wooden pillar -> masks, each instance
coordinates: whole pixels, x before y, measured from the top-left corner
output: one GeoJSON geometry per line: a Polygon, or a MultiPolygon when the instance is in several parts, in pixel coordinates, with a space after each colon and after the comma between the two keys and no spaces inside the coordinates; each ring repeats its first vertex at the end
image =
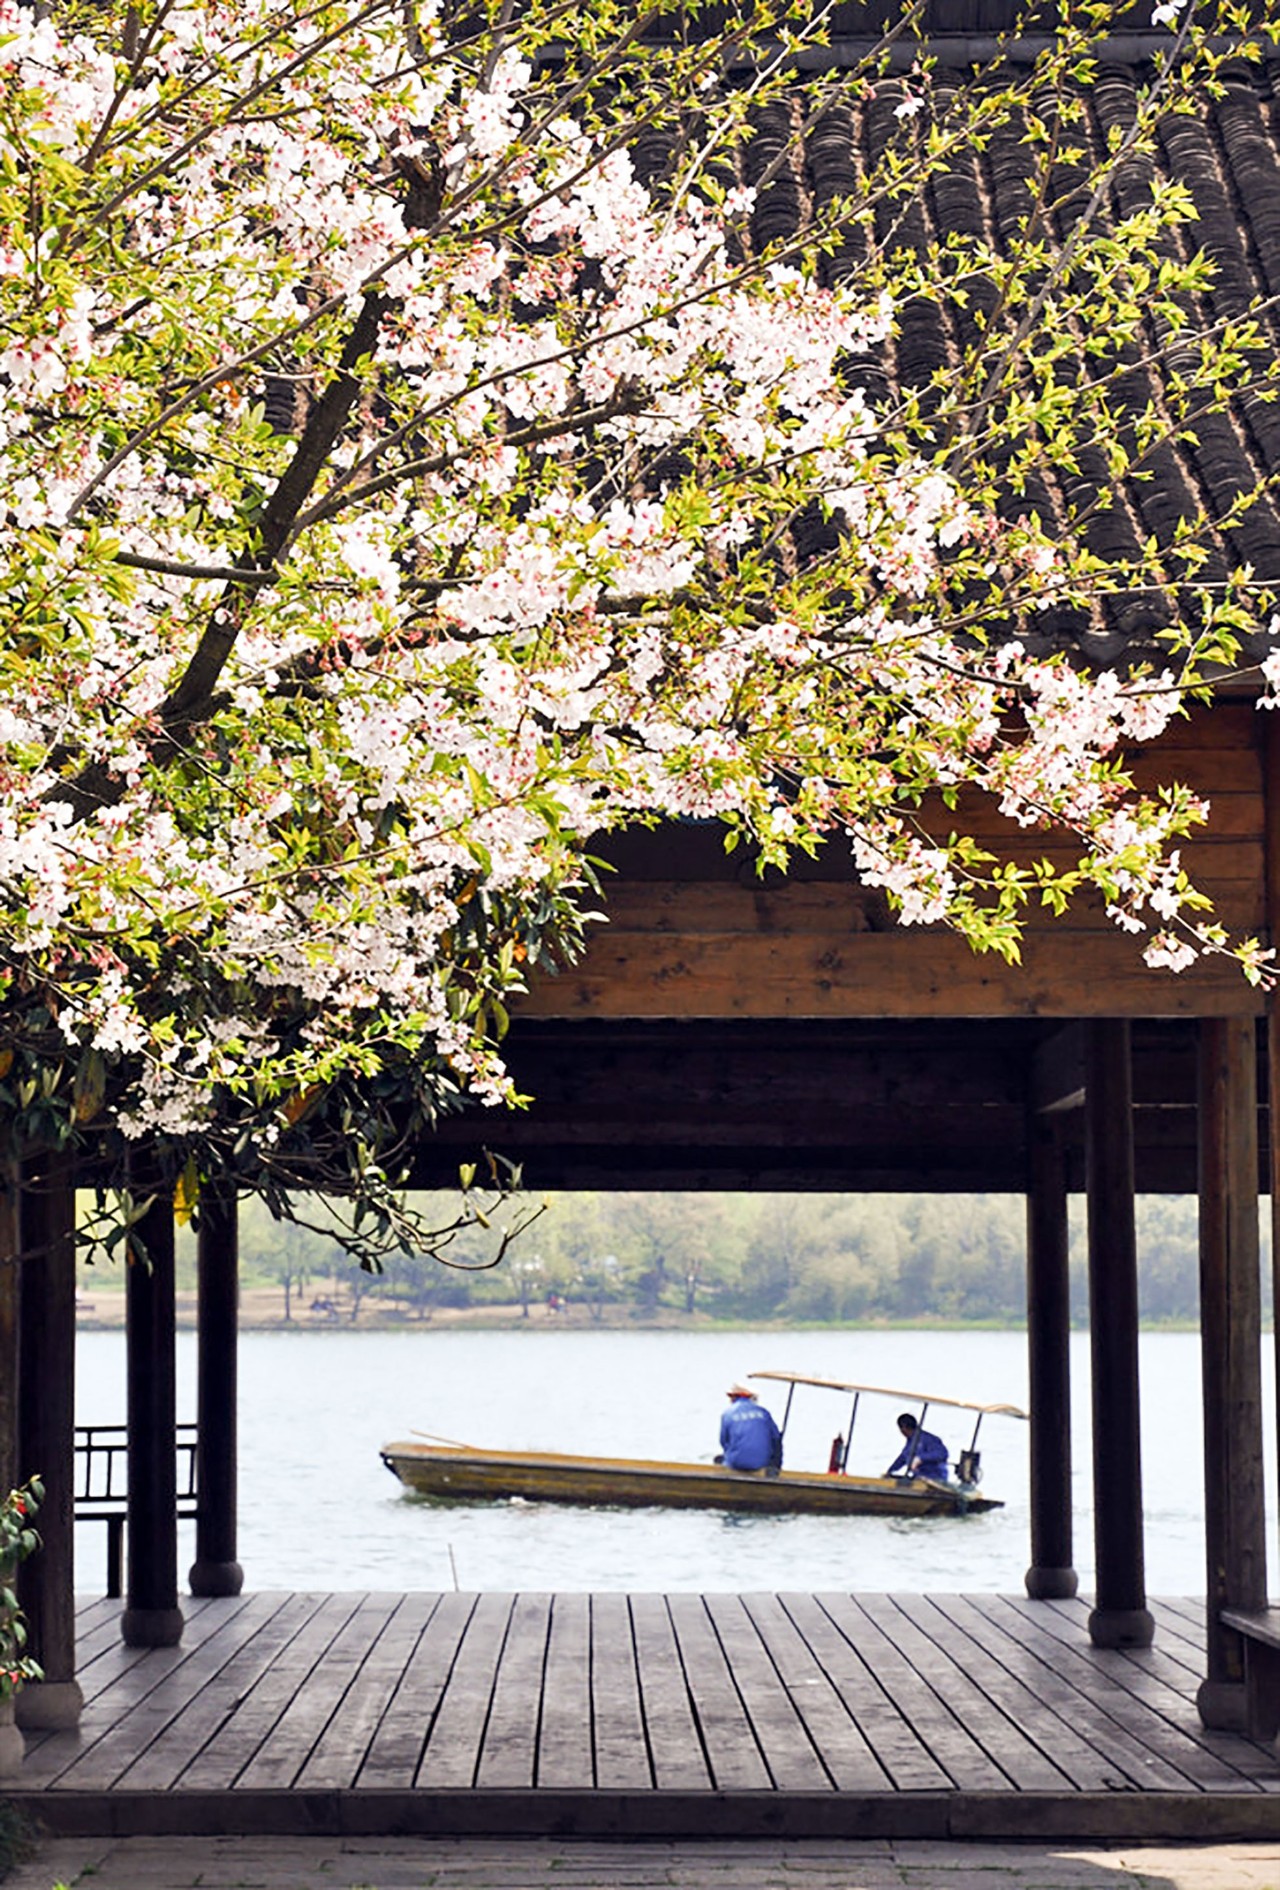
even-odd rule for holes
{"type": "Polygon", "coordinates": [[[184,1624],[177,1591],[175,1316],[174,1223],[171,1198],[161,1189],[136,1226],[141,1251],[131,1241],[126,1286],[127,1326],[128,1496],[127,1596],[121,1631],[126,1644],[138,1646],[171,1646],[180,1640],[184,1624]]]}
{"type": "Polygon", "coordinates": [[[238,1218],[235,1192],[206,1189],[200,1197],[198,1240],[198,1281],[197,1490],[196,1558],[188,1579],[193,1596],[218,1596],[240,1594],[244,1574],[237,1558],[237,1334],[238,1308],[238,1218]]]}
{"type": "Polygon", "coordinates": [[[1267,1602],[1265,1503],[1262,1448],[1261,1329],[1257,1203],[1257,1041],[1253,1018],[1216,1018],[1200,1020],[1198,1117],[1201,1321],[1207,1588],[1207,1676],[1196,1696],[1201,1719],[1207,1726],[1245,1730],[1243,1653],[1239,1635],[1219,1625],[1223,1607],[1259,1608],[1267,1602]]]}
{"type": "Polygon", "coordinates": [[[15,1703],[18,1723],[31,1730],[64,1730],[78,1726],[84,1700],[76,1678],[74,1550],[75,1422],[75,1173],[69,1150],[40,1152],[23,1163],[18,1198],[18,1229],[21,1266],[18,1399],[21,1476],[40,1475],[46,1492],[38,1518],[41,1549],[21,1566],[17,1590],[27,1620],[31,1652],[44,1670],[44,1680],[24,1686],[15,1703]]]}
{"type": "MultiPolygon", "coordinates": [[[[17,1166],[10,1161],[0,1168],[0,1494],[6,1494],[20,1481],[18,1428],[19,1362],[20,1273],[17,1216],[17,1166]]],[[[18,1779],[25,1757],[25,1741],[11,1714],[0,1710],[0,1781],[18,1779]]],[[[0,1566],[0,1577],[8,1579],[9,1569],[0,1566]]]]}
{"type": "Polygon", "coordinates": [[[17,1205],[18,1185],[16,1164],[7,1163],[0,1167],[0,1494],[5,1494],[21,1480],[18,1431],[20,1279],[17,1205]]]}
{"type": "Polygon", "coordinates": [[[1152,1642],[1154,1626],[1145,1595],[1139,1399],[1138,1318],[1130,1029],[1125,1020],[1094,1019],[1085,1025],[1085,1113],[1088,1213],[1096,1593],[1088,1628],[1094,1644],[1105,1647],[1146,1646],[1152,1642]]]}
{"type": "MultiPolygon", "coordinates": [[[[1269,998],[1266,1023],[1267,1033],[1269,1158],[1268,1169],[1272,1247],[1271,1270],[1273,1307],[1273,1345],[1276,1385],[1280,1388],[1280,1001],[1274,992],[1269,998]]],[[[1280,1390],[1277,1391],[1276,1428],[1280,1434],[1280,1390]]],[[[1280,926],[1272,935],[1280,938],[1280,926]]]]}
{"type": "Polygon", "coordinates": [[[1027,1309],[1030,1406],[1030,1512],[1031,1564],[1025,1575],[1026,1591],[1031,1598],[1062,1598],[1075,1596],[1079,1584],[1073,1562],[1068,1211],[1064,1151],[1055,1118],[1033,1113],[1028,1123],[1027,1262],[1027,1309]]]}

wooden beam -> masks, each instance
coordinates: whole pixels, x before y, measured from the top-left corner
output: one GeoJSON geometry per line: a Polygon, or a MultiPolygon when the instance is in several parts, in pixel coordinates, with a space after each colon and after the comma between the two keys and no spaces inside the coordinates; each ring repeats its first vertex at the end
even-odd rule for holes
{"type": "MultiPolygon", "coordinates": [[[[789,875],[756,875],[752,859],[725,855],[718,826],[671,823],[658,830],[611,836],[600,849],[616,868],[604,891],[609,924],[595,931],[582,963],[557,978],[539,978],[517,1009],[528,1018],[897,1018],[1259,1015],[1262,1003],[1230,962],[1201,961],[1183,976],[1148,971],[1139,941],[1115,929],[1100,899],[1080,899],[1062,921],[1037,908],[1029,910],[1021,965],[1007,966],[992,955],[980,957],[951,932],[896,925],[881,896],[859,885],[847,852],[833,844],[813,859],[796,860],[789,875]]],[[[1267,845],[1263,719],[1243,705],[1218,705],[1135,754],[1131,766],[1145,786],[1176,777],[1211,799],[1210,823],[1182,847],[1186,870],[1215,900],[1219,917],[1231,932],[1252,933],[1267,920],[1263,892],[1267,845]]],[[[964,792],[956,809],[927,801],[919,814],[924,829],[970,831],[1009,860],[1075,860],[1079,844],[1069,833],[1026,833],[1001,815],[992,797],[964,792]]]]}
{"type": "Polygon", "coordinates": [[[1025,1091],[1025,1050],[984,1038],[982,1025],[961,1045],[863,1047],[846,1036],[815,1043],[810,1027],[797,1027],[792,1042],[720,1041],[710,1021],[675,1045],[663,1039],[663,1026],[634,1025],[630,1041],[596,1044],[587,1033],[555,1042],[529,1042],[515,1029],[506,1048],[507,1062],[519,1087],[533,1096],[533,1111],[541,1116],[639,1118],[650,1114],[641,1097],[661,1098],[663,1111],[675,1107],[714,1125],[759,1114],[789,1121],[804,1117],[841,1121],[859,1114],[911,1109],[964,1111],[1000,1107],[1021,1112],[1025,1091]]]}
{"type": "MultiPolygon", "coordinates": [[[[489,1146],[525,1162],[529,1185],[560,1188],[688,1188],[901,1191],[1025,1191],[1027,1094],[1065,1101],[1063,1081],[1033,1072],[1038,1047],[1064,1028],[1030,1018],[918,1020],[811,1020],[523,1019],[514,1024],[506,1050],[515,1081],[534,1098],[529,1108],[511,1112],[474,1110],[445,1120],[416,1148],[414,1187],[454,1185],[458,1162],[478,1159],[489,1146]]],[[[1182,1020],[1138,1020],[1132,1028],[1136,1181],[1145,1193],[1191,1193],[1196,1177],[1195,1024],[1182,1020]]],[[[1078,1112],[1059,1111],[1070,1188],[1083,1190],[1083,1129],[1078,1112]]],[[[1066,1035],[1045,1058],[1045,1068],[1069,1071],[1066,1035]]]]}
{"type": "Polygon", "coordinates": [[[1258,1015],[1265,999],[1245,982],[1234,962],[1203,960],[1180,976],[1147,970],[1132,936],[1074,930],[1063,921],[1056,931],[1027,937],[1020,966],[1009,967],[991,955],[980,956],[951,934],[898,932],[851,934],[846,938],[740,933],[674,936],[602,928],[579,964],[557,977],[538,980],[514,1008],[521,1018],[795,1019],[1258,1015]]]}
{"type": "Polygon", "coordinates": [[[1023,1146],[1023,1112],[1015,1109],[887,1109],[834,1118],[820,1108],[770,1117],[765,1108],[732,1116],[701,1114],[673,1091],[668,1109],[661,1089],[618,1096],[613,1110],[593,1118],[588,1104],[577,1111],[564,1104],[553,1112],[531,1112],[524,1122],[517,1113],[481,1123],[469,1118],[465,1131],[450,1129],[439,1138],[447,1145],[533,1146],[544,1140],[563,1146],[614,1144],[638,1150],[649,1147],[668,1148],[687,1142],[693,1152],[755,1145],[799,1153],[860,1148],[869,1151],[909,1146],[945,1149],[949,1159],[969,1153],[981,1157],[992,1138],[1004,1138],[1020,1152],[1023,1146]],[[639,1107],[641,1094],[652,1102],[652,1113],[639,1107]]]}
{"type": "MultiPolygon", "coordinates": [[[[1021,1194],[1025,1186],[1025,1163],[1021,1154],[999,1161],[994,1157],[981,1167],[959,1164],[948,1167],[943,1152],[922,1155],[919,1145],[873,1156],[855,1151],[825,1150],[821,1155],[794,1153],[787,1159],[766,1149],[713,1151],[673,1147],[629,1155],[621,1145],[606,1147],[531,1147],[505,1142],[499,1135],[472,1146],[465,1157],[483,1163],[485,1145],[522,1163],[525,1187],[537,1191],[713,1191],[731,1193],[933,1193],[953,1195],[979,1193],[1021,1194]]],[[[437,1150],[435,1161],[419,1156],[409,1184],[416,1189],[457,1187],[460,1152],[437,1150]]]]}

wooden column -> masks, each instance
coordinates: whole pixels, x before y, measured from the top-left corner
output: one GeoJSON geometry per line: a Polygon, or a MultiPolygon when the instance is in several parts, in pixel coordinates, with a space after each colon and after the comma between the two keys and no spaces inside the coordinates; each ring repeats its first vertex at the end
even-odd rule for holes
{"type": "MultiPolygon", "coordinates": [[[[1266,1017],[1268,1096],[1268,1158],[1267,1165],[1272,1241],[1273,1342],[1276,1384],[1280,1388],[1280,994],[1273,988],[1268,995],[1266,1017]]],[[[1265,885],[1267,938],[1272,947],[1280,945],[1280,729],[1273,714],[1262,717],[1265,812],[1265,885]]],[[[1277,1395],[1277,1424],[1280,1425],[1280,1393],[1277,1395]]]]}
{"type": "MultiPolygon", "coordinates": [[[[20,1481],[18,1432],[20,1277],[18,1253],[16,1164],[6,1162],[0,1170],[0,1494],[5,1494],[20,1481]]],[[[18,1779],[25,1757],[25,1741],[11,1714],[0,1711],[0,1781],[18,1779]]],[[[8,1578],[9,1570],[0,1566],[0,1577],[8,1578]]]]}
{"type": "Polygon", "coordinates": [[[237,1396],[238,1218],[235,1192],[206,1189],[200,1197],[198,1240],[198,1297],[197,1474],[198,1504],[195,1558],[188,1579],[193,1596],[216,1596],[240,1594],[244,1581],[237,1555],[237,1396]]]}
{"type": "MultiPolygon", "coordinates": [[[[1272,992],[1268,1002],[1266,1025],[1267,1034],[1269,1158],[1268,1165],[1272,1246],[1271,1271],[1273,1307],[1273,1346],[1276,1383],[1280,1388],[1280,999],[1272,992]]],[[[1278,1434],[1280,1434],[1280,1393],[1278,1393],[1276,1417],[1278,1434]]],[[[1280,926],[1272,935],[1280,937],[1280,926]]]]}
{"type": "MultiPolygon", "coordinates": [[[[127,1322],[128,1501],[127,1595],[121,1630],[125,1643],[136,1646],[170,1646],[180,1641],[184,1624],[177,1593],[176,1443],[174,1218],[169,1194],[160,1190],[136,1227],[142,1250],[130,1249],[126,1288],[127,1322]]],[[[133,1183],[138,1194],[147,1184],[133,1183]]]]}
{"type": "Polygon", "coordinates": [[[1150,1645],[1155,1628],[1145,1597],[1139,1400],[1138,1319],[1130,1033],[1127,1021],[1096,1019],[1085,1025],[1085,1112],[1088,1213],[1096,1593],[1088,1628],[1094,1644],[1108,1648],[1150,1645]]]}
{"type": "Polygon", "coordinates": [[[0,1492],[5,1494],[21,1480],[18,1430],[20,1279],[17,1204],[17,1165],[8,1162],[0,1167],[0,1492]]]}
{"type": "Polygon", "coordinates": [[[1265,1503],[1262,1448],[1261,1327],[1257,1201],[1257,1040],[1253,1018],[1213,1018],[1199,1023],[1199,1092],[1198,1103],[1202,1381],[1204,1437],[1207,1598],[1207,1675],[1196,1698],[1205,1725],[1241,1730],[1245,1727],[1243,1658],[1239,1635],[1218,1624],[1222,1607],[1259,1608],[1267,1602],[1265,1503]]]}
{"type": "Polygon", "coordinates": [[[1079,1584],[1073,1562],[1068,1208],[1063,1143],[1054,1118],[1032,1113],[1028,1125],[1029,1167],[1027,1201],[1027,1309],[1030,1405],[1030,1512],[1031,1564],[1024,1579],[1031,1598],[1062,1598],[1075,1596],[1079,1584]]]}
{"type": "Polygon", "coordinates": [[[29,1625],[30,1651],[43,1667],[44,1680],[23,1687],[15,1703],[18,1723],[27,1729],[62,1730],[77,1727],[84,1701],[76,1676],[74,1551],[75,1301],[75,1175],[69,1151],[38,1153],[23,1163],[18,1198],[18,1227],[21,1268],[18,1406],[21,1476],[40,1475],[46,1494],[37,1521],[42,1546],[19,1571],[18,1594],[29,1625]]]}

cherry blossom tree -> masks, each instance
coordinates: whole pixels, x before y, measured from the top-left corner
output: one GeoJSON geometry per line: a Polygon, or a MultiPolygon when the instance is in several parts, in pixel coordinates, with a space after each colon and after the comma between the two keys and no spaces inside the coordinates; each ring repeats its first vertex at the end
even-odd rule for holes
{"type": "Polygon", "coordinates": [[[1097,150],[1082,130],[1082,93],[1109,5],[1064,4],[1055,45],[970,87],[902,57],[910,11],[861,70],[808,76],[800,52],[823,38],[807,7],[767,0],[721,31],[688,7],[356,0],[277,8],[266,0],[70,0],[42,10],[0,0],[0,475],[6,511],[0,751],[0,1099],[21,1138],[159,1147],[184,1199],[220,1168],[284,1201],[342,1157],[346,1184],[384,1217],[396,1146],[460,1100],[512,1101],[500,1048],[511,994],[577,949],[600,903],[590,852],[609,830],[670,817],[716,818],[766,866],[838,842],[907,923],[944,923],[1012,959],[1027,909],[1099,891],[1154,967],[1233,950],[1250,978],[1268,975],[1256,941],[1227,939],[1181,870],[1176,844],[1204,811],[1183,788],[1137,793],[1117,757],[1162,730],[1271,611],[1250,573],[1204,578],[1205,515],[1128,560],[1100,559],[1079,516],[1049,516],[1035,498],[1039,469],[1101,450],[1116,492],[1168,438],[1274,371],[1259,310],[1207,321],[1191,202],[1150,160],[1161,124],[1212,92],[1241,23],[1229,5],[1160,8],[1169,35],[1131,122],[1097,150]],[[959,159],[1012,136],[1030,156],[1023,208],[1002,245],[957,235],[928,250],[897,240],[920,193],[959,159]],[[755,214],[763,194],[835,108],[877,111],[886,129],[853,190],[799,211],[797,227],[772,237],[755,214]],[[1139,586],[1169,600],[1155,658],[1097,675],[1037,652],[1036,624],[1139,586]],[[1013,822],[1073,832],[1079,864],[1020,868],[920,823],[921,804],[965,787],[991,795],[1013,822]],[[880,373],[913,299],[981,300],[982,342],[911,390],[880,373]],[[784,111],[790,133],[747,183],[753,124],[784,111]],[[1168,365],[1158,402],[1125,401],[1136,369],[1168,365]]]}

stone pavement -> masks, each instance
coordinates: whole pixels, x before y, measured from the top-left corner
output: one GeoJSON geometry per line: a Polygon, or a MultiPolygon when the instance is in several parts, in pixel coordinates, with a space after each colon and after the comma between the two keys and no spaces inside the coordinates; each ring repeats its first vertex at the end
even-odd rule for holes
{"type": "Polygon", "coordinates": [[[534,1840],[223,1838],[55,1839],[43,1845],[38,1856],[5,1880],[4,1890],[157,1890],[1280,1890],[1280,1844],[1144,1845],[1087,1846],[881,1841],[778,1841],[631,1844],[534,1840]]]}

